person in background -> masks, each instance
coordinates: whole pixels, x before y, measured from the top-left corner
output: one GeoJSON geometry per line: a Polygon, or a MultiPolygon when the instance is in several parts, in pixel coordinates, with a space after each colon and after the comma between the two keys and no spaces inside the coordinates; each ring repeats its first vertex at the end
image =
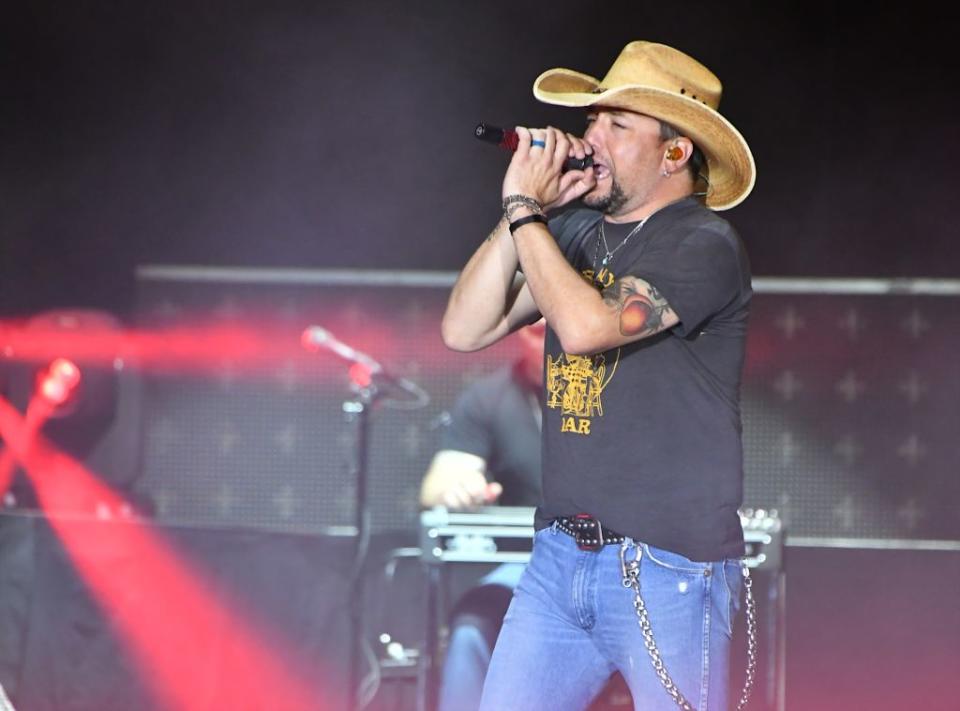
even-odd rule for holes
{"type": "MultiPolygon", "coordinates": [[[[519,354],[517,358],[474,382],[458,396],[438,449],[422,482],[419,502],[426,508],[441,506],[451,510],[464,511],[487,505],[535,506],[539,503],[541,470],[540,437],[544,324],[542,320],[519,331],[519,354]]],[[[511,563],[499,566],[463,595],[454,606],[438,698],[438,711],[469,711],[478,708],[489,659],[514,587],[523,568],[522,564],[511,563]]]]}

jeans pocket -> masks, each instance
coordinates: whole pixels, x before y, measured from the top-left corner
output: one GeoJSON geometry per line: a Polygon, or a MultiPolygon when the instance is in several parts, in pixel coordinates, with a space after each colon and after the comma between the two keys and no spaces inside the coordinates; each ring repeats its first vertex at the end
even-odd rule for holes
{"type": "Polygon", "coordinates": [[[643,545],[644,554],[647,560],[662,568],[674,571],[680,573],[684,573],[694,575],[703,575],[705,570],[711,567],[711,563],[693,561],[679,554],[644,544],[643,545]]]}

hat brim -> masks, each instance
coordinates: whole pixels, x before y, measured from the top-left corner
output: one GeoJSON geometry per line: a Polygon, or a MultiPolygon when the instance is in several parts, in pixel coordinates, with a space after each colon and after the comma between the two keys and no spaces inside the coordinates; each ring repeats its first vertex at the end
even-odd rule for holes
{"type": "Polygon", "coordinates": [[[708,208],[718,211],[729,209],[737,205],[747,197],[753,188],[756,178],[755,162],[747,142],[736,128],[717,111],[694,99],[654,87],[639,85],[629,85],[603,89],[596,78],[567,69],[558,68],[549,70],[540,75],[534,83],[533,92],[536,98],[545,103],[570,107],[603,106],[628,110],[647,115],[669,123],[691,139],[704,153],[709,170],[709,187],[705,202],[708,208]]]}

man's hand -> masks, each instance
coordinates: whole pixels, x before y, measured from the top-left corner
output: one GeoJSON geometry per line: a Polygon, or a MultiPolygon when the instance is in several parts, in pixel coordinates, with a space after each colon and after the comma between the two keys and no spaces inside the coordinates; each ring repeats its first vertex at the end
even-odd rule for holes
{"type": "Polygon", "coordinates": [[[434,457],[421,485],[420,502],[422,506],[429,507],[441,505],[451,509],[463,510],[494,504],[502,493],[502,486],[496,482],[488,482],[485,475],[486,463],[483,458],[466,452],[448,449],[437,452],[434,457]]]}
{"type": "Polygon", "coordinates": [[[480,506],[490,505],[496,502],[502,492],[502,486],[496,482],[487,482],[483,475],[476,472],[471,472],[471,476],[464,476],[452,486],[442,493],[443,504],[446,508],[455,510],[474,509],[480,506]]]}
{"type": "Polygon", "coordinates": [[[580,197],[596,185],[592,166],[582,170],[573,170],[563,173],[562,168],[564,161],[572,156],[581,160],[592,153],[591,147],[580,138],[551,127],[544,129],[529,129],[517,126],[518,146],[503,181],[503,197],[518,194],[534,198],[546,209],[557,208],[580,197]]]}

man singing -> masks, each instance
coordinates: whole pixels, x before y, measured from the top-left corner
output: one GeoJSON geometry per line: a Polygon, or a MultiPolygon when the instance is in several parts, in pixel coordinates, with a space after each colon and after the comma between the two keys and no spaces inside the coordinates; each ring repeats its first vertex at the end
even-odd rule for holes
{"type": "Polygon", "coordinates": [[[486,711],[585,708],[615,670],[625,677],[637,709],[726,709],[730,636],[744,579],[742,531],[738,515],[743,491],[739,393],[751,290],[750,266],[736,230],[715,212],[736,206],[748,196],[756,179],[754,161],[744,137],[717,111],[722,86],[714,74],[688,55],[664,45],[639,40],[626,46],[602,80],[567,69],[546,70],[534,83],[534,95],[543,102],[587,110],[583,138],[552,129],[517,129],[520,142],[502,183],[504,216],[465,266],[452,291],[442,325],[445,344],[461,352],[484,348],[543,315],[547,323],[544,364],[542,501],[538,508],[532,558],[519,582],[492,657],[480,707],[486,711]],[[563,172],[564,160],[590,156],[592,167],[563,172]]]}

